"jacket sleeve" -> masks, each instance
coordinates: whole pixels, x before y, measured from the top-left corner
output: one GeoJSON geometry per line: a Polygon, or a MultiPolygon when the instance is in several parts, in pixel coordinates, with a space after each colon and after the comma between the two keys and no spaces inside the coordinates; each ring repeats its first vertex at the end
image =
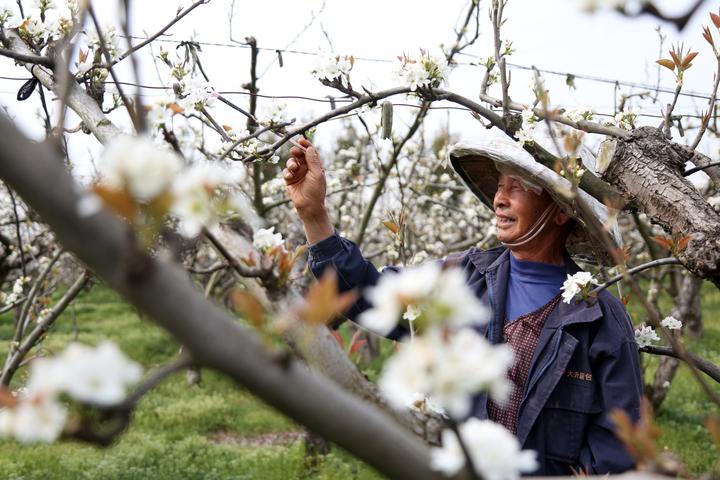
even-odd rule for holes
{"type": "Polygon", "coordinates": [[[642,394],[642,383],[638,348],[635,342],[632,326],[628,314],[617,299],[613,297],[605,309],[605,331],[597,336],[592,350],[596,350],[593,360],[593,371],[599,387],[602,411],[593,417],[587,430],[586,442],[581,451],[581,464],[589,468],[589,474],[619,473],[634,468],[635,463],[620,440],[615,435],[615,425],[610,416],[613,410],[620,409],[626,412],[634,423],[640,418],[640,405],[642,394]]]}
{"type": "MultiPolygon", "coordinates": [[[[377,284],[381,274],[372,263],[365,259],[356,244],[349,240],[342,237],[335,231],[331,236],[309,247],[309,266],[315,277],[320,278],[328,267],[335,270],[337,274],[339,291],[344,292],[354,289],[359,289],[360,296],[357,302],[345,313],[346,317],[353,321],[364,311],[372,306],[362,295],[362,291],[367,287],[377,284]]],[[[401,325],[387,335],[388,338],[397,339],[403,336],[407,332],[401,325]]],[[[383,269],[383,274],[390,271],[397,272],[399,268],[390,266],[383,269]]]]}

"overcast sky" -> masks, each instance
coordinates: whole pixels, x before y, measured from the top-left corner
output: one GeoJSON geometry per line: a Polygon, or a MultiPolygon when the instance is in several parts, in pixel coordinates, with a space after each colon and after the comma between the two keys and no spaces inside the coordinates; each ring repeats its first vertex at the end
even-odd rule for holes
{"type": "MultiPolygon", "coordinates": [[[[316,59],[312,54],[321,50],[354,55],[358,60],[352,74],[356,90],[362,85],[377,89],[395,86],[392,74],[395,56],[405,53],[416,56],[420,48],[433,50],[452,41],[453,31],[467,8],[466,0],[409,0],[349,2],[340,0],[266,0],[262,2],[237,2],[232,26],[235,39],[254,36],[263,50],[259,56],[260,93],[268,95],[295,95],[321,98],[338,93],[319,84],[309,73],[316,59]],[[273,50],[284,49],[295,39],[289,49],[311,54],[284,52],[282,69],[273,50]]],[[[628,19],[608,10],[590,15],[581,12],[578,0],[510,0],[506,10],[507,22],[502,36],[512,41],[516,52],[509,60],[512,64],[599,78],[655,85],[659,73],[654,62],[659,56],[658,23],[666,36],[665,50],[679,40],[701,52],[685,79],[685,91],[709,93],[716,63],[711,50],[701,37],[701,26],[709,22],[707,12],[718,4],[709,0],[682,33],[650,16],[628,19]]],[[[222,92],[242,92],[242,86],[249,78],[249,49],[231,45],[230,36],[230,0],[214,0],[191,13],[154,46],[174,50],[177,41],[191,39],[202,42],[202,61],[215,89],[222,92]]],[[[553,104],[571,107],[590,104],[599,113],[613,113],[614,85],[577,78],[575,91],[565,86],[565,76],[544,74],[553,104]]],[[[461,63],[451,74],[448,88],[470,98],[475,98],[484,69],[470,65],[478,55],[487,56],[492,48],[492,34],[487,16],[490,0],[481,0],[481,36],[476,45],[457,58],[461,63]]],[[[27,133],[37,138],[43,134],[36,119],[40,101],[37,95],[20,105],[14,98],[21,81],[0,80],[0,101],[17,119],[27,133]]],[[[156,31],[173,17],[178,3],[174,1],[136,3],[133,31],[139,36],[156,31]]],[[[451,128],[465,138],[485,134],[465,111],[434,111],[429,122],[430,129],[449,118],[451,128]]],[[[517,101],[530,102],[530,72],[521,68],[511,68],[512,78],[511,96],[517,101]]],[[[326,111],[330,106],[317,102],[285,99],[290,116],[306,119],[326,111]]],[[[142,84],[160,86],[149,47],[140,54],[142,84]]],[[[78,157],[97,150],[97,143],[80,134],[72,139],[71,152],[78,157]]],[[[707,107],[706,99],[682,97],[675,113],[694,113],[707,107]]],[[[104,23],[115,24],[114,1],[95,2],[104,23]]],[[[691,0],[655,1],[667,14],[685,11],[691,0]]],[[[224,124],[240,125],[245,119],[228,109],[218,106],[215,113],[224,124]]],[[[0,65],[4,76],[27,77],[27,71],[2,58],[0,65]]],[[[644,106],[643,113],[657,115],[670,96],[662,93],[659,103],[644,106]]],[[[325,143],[337,132],[337,124],[318,129],[318,140],[325,143]]],[[[671,72],[661,71],[661,86],[669,90],[675,86],[671,72]]],[[[147,104],[162,97],[162,90],[142,90],[147,104]]],[[[228,98],[246,107],[247,96],[228,93],[228,98]]],[[[709,141],[700,148],[715,156],[717,144],[709,141]]],[[[114,121],[130,129],[122,113],[112,115],[114,121]]],[[[644,117],[640,123],[657,125],[660,119],[644,117]]],[[[638,92],[645,89],[620,86],[623,93],[638,92]]],[[[133,78],[128,67],[119,71],[125,80],[133,78]]],[[[397,107],[397,111],[410,111],[407,107],[397,107]]],[[[406,103],[404,98],[395,98],[398,103],[406,103]]],[[[271,101],[260,99],[261,106],[271,101]]],[[[68,125],[78,120],[69,117],[68,125]]],[[[489,92],[499,96],[498,89],[489,92]]]]}

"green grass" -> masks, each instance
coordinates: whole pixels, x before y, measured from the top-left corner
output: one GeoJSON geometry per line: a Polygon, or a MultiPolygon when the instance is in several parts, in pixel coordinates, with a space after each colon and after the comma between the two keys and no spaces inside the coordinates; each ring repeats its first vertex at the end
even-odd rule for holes
{"type": "MultiPolygon", "coordinates": [[[[183,374],[174,375],[142,399],[130,428],[111,448],[102,448],[75,442],[62,442],[50,445],[23,445],[10,440],[0,441],[0,478],[8,479],[188,479],[382,479],[374,470],[336,447],[316,465],[308,465],[301,440],[282,442],[275,445],[259,444],[253,440],[302,431],[300,427],[224,377],[211,371],[203,371],[202,384],[188,388],[183,374]],[[225,441],[216,441],[218,434],[223,434],[225,441]]],[[[140,317],[112,291],[102,286],[95,286],[90,293],[83,294],[57,322],[43,345],[49,352],[57,352],[74,339],[93,345],[104,338],[115,341],[126,354],[149,369],[167,362],[177,354],[178,346],[164,331],[140,317]]],[[[656,419],[663,432],[659,445],[680,454],[693,473],[710,471],[720,454],[702,424],[705,415],[718,410],[703,394],[686,367],[682,366],[656,419]]],[[[714,312],[720,312],[720,292],[707,283],[703,289],[705,337],[698,341],[688,341],[692,351],[720,364],[720,320],[714,312]]],[[[0,317],[0,359],[5,357],[8,341],[12,336],[12,316],[6,314],[0,317]]],[[[381,362],[391,350],[389,342],[383,342],[382,357],[363,369],[372,378],[376,377],[381,362]]],[[[658,358],[644,356],[646,375],[651,375],[658,358]]],[[[26,374],[22,369],[15,377],[14,384],[20,386],[26,374]]],[[[636,321],[640,318],[637,304],[628,307],[636,321]]],[[[711,386],[720,394],[720,388],[710,380],[711,386]]]]}
{"type": "MultiPolygon", "coordinates": [[[[708,399],[686,365],[682,362],[666,398],[656,415],[657,422],[662,431],[659,441],[659,447],[680,454],[690,471],[696,474],[710,471],[714,468],[720,468],[720,449],[712,442],[704,425],[705,416],[712,413],[718,414],[718,407],[708,399]]],[[[720,364],[720,291],[707,281],[702,286],[702,305],[704,328],[703,338],[699,340],[685,339],[686,345],[692,351],[716,364],[720,364]]],[[[658,356],[643,355],[646,382],[651,381],[658,362],[658,356]]],[[[631,301],[628,309],[636,324],[644,318],[638,302],[631,301]]],[[[664,315],[670,312],[671,303],[669,298],[661,296],[660,307],[664,315]]],[[[720,386],[709,377],[703,376],[710,387],[720,396],[720,386]]]]}

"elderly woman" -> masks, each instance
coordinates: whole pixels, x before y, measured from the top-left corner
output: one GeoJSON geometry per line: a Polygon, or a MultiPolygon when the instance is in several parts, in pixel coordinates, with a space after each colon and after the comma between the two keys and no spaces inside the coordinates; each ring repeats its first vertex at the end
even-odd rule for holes
{"type": "MultiPolygon", "coordinates": [[[[561,302],[561,288],[568,275],[581,271],[571,258],[607,263],[605,249],[585,228],[583,218],[572,214],[573,210],[568,191],[569,182],[536,162],[517,145],[500,143],[456,146],[451,153],[452,166],[475,195],[496,212],[498,239],[504,246],[484,251],[475,248],[450,256],[444,261],[464,268],[467,283],[493,312],[491,322],[477,328],[493,343],[507,342],[513,349],[516,359],[508,375],[515,387],[508,402],[500,407],[482,393],[475,398],[473,416],[492,419],[514,432],[523,448],[537,450],[539,466],[534,475],[570,475],[581,470],[593,474],[618,473],[634,467],[632,460],[615,436],[610,412],[621,408],[637,421],[642,391],[638,352],[629,318],[620,301],[604,290],[595,301],[561,302]]],[[[380,274],[363,256],[355,244],[335,233],[324,205],[325,181],[321,160],[309,141],[301,140],[304,151],[294,146],[283,174],[291,198],[303,223],[310,248],[310,267],[317,277],[329,266],[338,271],[342,291],[376,284],[380,274]]],[[[580,190],[579,195],[594,208],[595,220],[606,221],[607,210],[580,190]]],[[[370,306],[361,298],[346,315],[352,319],[370,306]]],[[[390,335],[397,337],[403,332],[397,330],[390,335]]]]}

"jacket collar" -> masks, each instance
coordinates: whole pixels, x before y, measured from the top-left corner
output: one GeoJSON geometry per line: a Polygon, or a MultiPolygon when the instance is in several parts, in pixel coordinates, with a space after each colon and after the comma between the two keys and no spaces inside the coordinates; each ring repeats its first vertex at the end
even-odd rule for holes
{"type": "MultiPolygon", "coordinates": [[[[484,274],[491,271],[494,275],[490,275],[495,285],[488,285],[488,289],[492,287],[495,294],[495,307],[502,311],[496,313],[504,313],[507,290],[506,286],[509,274],[510,251],[505,247],[498,247],[488,250],[472,249],[468,254],[470,260],[479,272],[484,274]]],[[[572,299],[570,303],[560,302],[545,324],[545,328],[559,328],[574,324],[592,322],[602,317],[602,311],[597,301],[585,301],[572,299]]],[[[566,252],[565,257],[566,270],[570,276],[582,270],[566,252]]]]}

